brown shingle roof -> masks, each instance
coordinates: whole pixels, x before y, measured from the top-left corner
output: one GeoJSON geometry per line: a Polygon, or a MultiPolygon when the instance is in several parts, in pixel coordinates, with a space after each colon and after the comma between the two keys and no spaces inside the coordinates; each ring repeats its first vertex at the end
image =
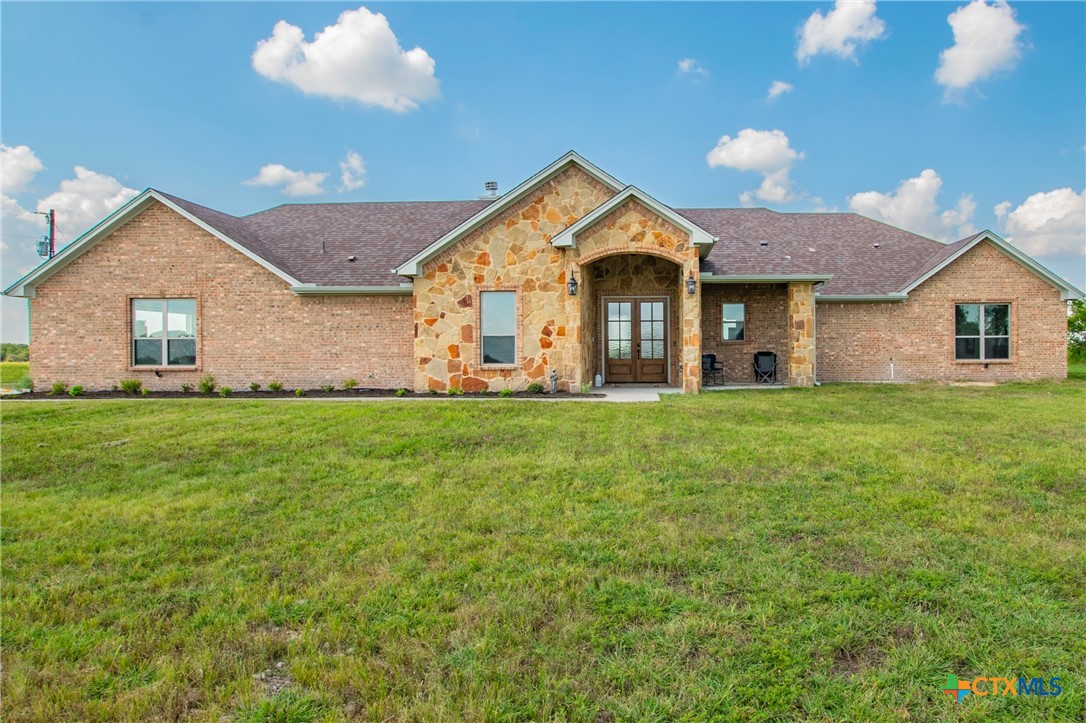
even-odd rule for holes
{"type": "Polygon", "coordinates": [[[714,274],[788,274],[795,273],[832,274],[833,278],[819,289],[820,293],[831,295],[861,295],[897,292],[917,278],[933,257],[944,256],[950,247],[939,242],[852,213],[784,213],[759,208],[755,209],[680,209],[680,213],[720,238],[702,265],[703,271],[714,274]],[[762,240],[769,241],[766,246],[759,245],[762,240]]]}
{"type": "MultiPolygon", "coordinates": [[[[391,270],[487,206],[489,201],[327,203],[323,204],[287,204],[239,218],[166,194],[162,194],[196,217],[305,284],[328,286],[394,286],[407,281],[391,270]]],[[[973,237],[948,245],[855,214],[847,213],[780,213],[762,208],[746,209],[677,209],[678,213],[720,238],[701,266],[704,272],[714,274],[833,274],[833,278],[819,289],[822,294],[858,295],[896,293],[942,262],[973,237]]]]}

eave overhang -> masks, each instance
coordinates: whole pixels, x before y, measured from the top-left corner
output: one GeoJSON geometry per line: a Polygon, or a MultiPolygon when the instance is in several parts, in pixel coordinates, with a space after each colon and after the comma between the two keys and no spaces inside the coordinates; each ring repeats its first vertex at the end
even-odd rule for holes
{"type": "Polygon", "coordinates": [[[614,210],[631,199],[636,201],[689,234],[691,244],[699,249],[699,257],[705,258],[718,238],[675,211],[634,186],[626,186],[613,197],[553,237],[550,243],[557,248],[576,248],[577,236],[586,231],[614,210]]]}
{"type": "Polygon", "coordinates": [[[453,229],[393,270],[396,274],[409,277],[421,275],[424,264],[431,259],[513,205],[522,197],[570,166],[574,165],[617,193],[624,187],[619,181],[582,157],[574,151],[570,151],[453,229]]]}

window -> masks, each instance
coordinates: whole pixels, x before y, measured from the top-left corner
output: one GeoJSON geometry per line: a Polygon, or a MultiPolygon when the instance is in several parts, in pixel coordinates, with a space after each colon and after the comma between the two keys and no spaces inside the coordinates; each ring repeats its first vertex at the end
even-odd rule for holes
{"type": "Polygon", "coordinates": [[[482,364],[511,365],[516,364],[516,292],[508,291],[494,291],[480,293],[482,352],[482,364]]]}
{"type": "Polygon", "coordinates": [[[1009,304],[957,304],[955,308],[955,358],[961,360],[977,360],[1010,359],[1009,341],[1010,309],[1009,304]]]}
{"type": "Polygon", "coordinates": [[[192,366],[196,364],[196,341],[195,336],[196,314],[196,299],[132,299],[133,338],[133,366],[192,366]]]}
{"type": "Polygon", "coordinates": [[[745,305],[742,303],[724,303],[722,309],[722,337],[724,341],[743,341],[745,338],[745,305]]]}

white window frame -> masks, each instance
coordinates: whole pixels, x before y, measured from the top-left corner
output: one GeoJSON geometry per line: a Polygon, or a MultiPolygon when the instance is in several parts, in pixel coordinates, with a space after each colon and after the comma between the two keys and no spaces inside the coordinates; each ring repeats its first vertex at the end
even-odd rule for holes
{"type": "Polygon", "coordinates": [[[724,343],[743,343],[748,341],[746,318],[746,302],[721,302],[721,313],[722,317],[721,322],[721,341],[724,343]],[[724,324],[729,321],[734,322],[741,321],[743,328],[743,338],[739,339],[728,339],[724,324]],[[740,306],[742,309],[742,320],[728,319],[724,312],[724,307],[729,306],[740,306]]]}
{"type": "Polygon", "coordinates": [[[1012,346],[1011,333],[1012,329],[1011,306],[1010,302],[956,302],[954,306],[954,361],[959,362],[1007,362],[1011,360],[1013,351],[1012,346]],[[989,335],[985,334],[985,315],[987,306],[1007,306],[1007,334],[989,335]],[[978,335],[958,335],[957,330],[957,309],[961,306],[979,306],[978,335]],[[1007,356],[988,358],[986,354],[986,339],[1007,339],[1007,356]],[[978,358],[959,357],[957,349],[959,339],[976,339],[978,343],[979,354],[978,358]]]}
{"type": "Polygon", "coordinates": [[[199,323],[198,319],[199,305],[195,297],[177,296],[179,297],[130,297],[129,302],[130,327],[129,366],[134,369],[192,369],[197,367],[199,359],[198,355],[199,349],[197,328],[199,323]],[[136,333],[136,306],[137,302],[160,302],[163,325],[163,334],[161,338],[161,363],[155,364],[137,364],[136,349],[136,342],[141,340],[146,341],[149,337],[139,337],[136,333]],[[168,301],[192,301],[196,309],[194,316],[194,329],[192,337],[169,337],[168,301]],[[170,364],[168,342],[172,339],[176,340],[192,338],[195,347],[194,360],[193,364],[170,364]]]}
{"type": "Polygon", "coordinates": [[[479,319],[478,328],[478,355],[480,367],[488,369],[516,369],[519,364],[521,343],[520,338],[520,296],[518,290],[514,288],[489,288],[478,290],[478,315],[479,319]],[[485,325],[486,321],[483,309],[483,297],[488,294],[511,294],[513,298],[514,310],[513,359],[510,363],[500,362],[486,362],[485,357],[485,325]]]}

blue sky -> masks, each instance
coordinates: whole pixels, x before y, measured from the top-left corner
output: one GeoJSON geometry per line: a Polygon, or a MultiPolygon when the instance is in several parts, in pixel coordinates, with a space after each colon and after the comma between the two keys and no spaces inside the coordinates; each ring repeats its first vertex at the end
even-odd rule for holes
{"type": "MultiPolygon", "coordinates": [[[[602,4],[4,4],[2,20],[2,136],[4,151],[3,284],[8,285],[38,261],[32,250],[41,223],[27,214],[37,208],[56,207],[64,245],[135,191],[152,186],[231,213],[243,214],[286,202],[473,198],[492,179],[505,191],[572,147],[617,177],[676,207],[760,205],[784,211],[855,210],[949,241],[972,229],[993,228],[1080,287],[1086,286],[1086,245],[1082,205],[1086,170],[1086,3],[972,3],[882,3],[862,11],[826,3],[602,4]],[[319,53],[324,66],[288,67],[274,49],[319,53]],[[337,47],[305,46],[346,11],[356,12],[339,27],[337,47]],[[281,20],[289,27],[257,63],[253,53],[281,20]],[[771,100],[766,95],[775,80],[792,87],[771,100]],[[340,165],[357,153],[345,184],[340,165]]],[[[26,341],[25,302],[3,299],[3,340],[26,341]]]]}

